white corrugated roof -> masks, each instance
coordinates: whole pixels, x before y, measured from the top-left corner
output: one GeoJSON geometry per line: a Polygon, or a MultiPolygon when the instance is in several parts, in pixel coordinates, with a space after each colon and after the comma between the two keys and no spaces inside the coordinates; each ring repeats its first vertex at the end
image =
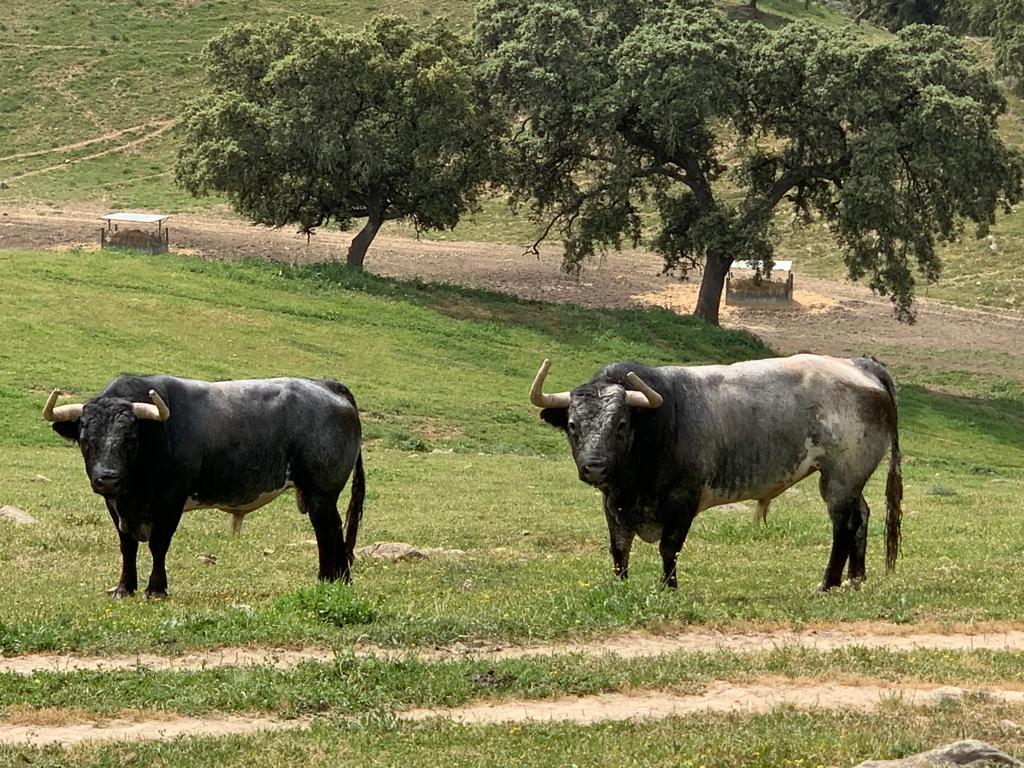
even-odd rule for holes
{"type": "Polygon", "coordinates": [[[169,215],[160,213],[122,212],[111,212],[100,217],[101,219],[109,221],[120,221],[140,223],[154,223],[163,221],[169,218],[169,215]]]}
{"type": "MultiPolygon", "coordinates": [[[[773,271],[777,270],[782,271],[791,272],[793,263],[791,260],[779,260],[774,262],[773,271]]],[[[733,262],[730,268],[733,269],[755,270],[755,265],[749,261],[738,260],[733,262]]]]}

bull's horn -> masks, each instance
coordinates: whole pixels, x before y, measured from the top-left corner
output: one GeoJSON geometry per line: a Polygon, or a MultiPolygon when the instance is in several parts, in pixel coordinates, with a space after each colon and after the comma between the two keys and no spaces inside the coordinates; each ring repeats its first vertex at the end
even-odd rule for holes
{"type": "Polygon", "coordinates": [[[641,379],[633,372],[629,372],[626,377],[627,381],[635,387],[637,391],[626,391],[626,404],[630,406],[654,409],[660,407],[663,403],[663,397],[641,379]]]}
{"type": "Polygon", "coordinates": [[[83,404],[69,404],[60,406],[55,408],[54,405],[59,395],[59,389],[54,389],[50,394],[43,410],[43,418],[50,422],[76,421],[80,419],[83,408],[83,404]]]}
{"type": "Polygon", "coordinates": [[[164,401],[156,391],[151,389],[148,394],[153,404],[133,402],[132,405],[133,412],[136,418],[142,420],[150,420],[164,422],[168,420],[170,416],[170,412],[168,407],[164,401]]]}
{"type": "Polygon", "coordinates": [[[568,408],[571,401],[570,392],[563,392],[552,394],[546,394],[542,392],[543,384],[551,364],[549,359],[545,359],[542,364],[533,382],[530,392],[530,402],[534,405],[541,408],[568,408]]]}

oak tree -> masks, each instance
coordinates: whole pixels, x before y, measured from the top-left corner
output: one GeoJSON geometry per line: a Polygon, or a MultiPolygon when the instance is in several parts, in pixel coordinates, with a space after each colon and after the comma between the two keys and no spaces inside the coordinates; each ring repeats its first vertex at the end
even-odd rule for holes
{"type": "Polygon", "coordinates": [[[277,23],[244,24],[229,28],[207,44],[204,55],[209,91],[186,106],[178,124],[182,139],[175,169],[178,182],[193,194],[224,193],[237,211],[256,222],[276,226],[294,224],[307,234],[331,221],[347,229],[355,218],[367,219],[348,249],[348,264],[361,267],[370,244],[385,220],[409,219],[418,230],[452,228],[474,200],[489,174],[493,129],[474,79],[471,47],[440,22],[422,29],[397,16],[377,17],[361,32],[338,32],[313,19],[293,18],[277,23]]]}
{"type": "Polygon", "coordinates": [[[890,295],[898,317],[911,320],[916,272],[932,281],[940,274],[935,242],[957,237],[967,220],[985,228],[999,207],[1021,197],[1021,156],[1001,143],[995,121],[1007,104],[993,78],[942,28],[913,26],[884,43],[868,43],[852,33],[796,22],[774,33],[756,25],[728,20],[706,0],[661,0],[641,5],[621,0],[486,0],[478,12],[475,37],[487,57],[485,74],[496,104],[510,124],[505,181],[514,204],[527,204],[541,223],[537,243],[552,233],[562,237],[566,268],[573,269],[599,251],[645,241],[663,256],[666,270],[701,267],[702,279],[695,314],[716,324],[725,277],[733,259],[752,259],[768,270],[777,238],[775,209],[789,205],[801,223],[816,219],[828,226],[853,278],[867,277],[873,290],[890,295]]]}

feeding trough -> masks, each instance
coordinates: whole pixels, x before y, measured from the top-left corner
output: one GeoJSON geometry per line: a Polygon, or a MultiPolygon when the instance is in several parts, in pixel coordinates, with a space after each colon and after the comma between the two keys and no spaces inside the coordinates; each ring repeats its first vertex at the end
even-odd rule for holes
{"type": "Polygon", "coordinates": [[[770,273],[759,272],[755,264],[748,261],[736,261],[731,265],[726,281],[726,305],[754,306],[788,304],[793,301],[793,262],[788,260],[775,261],[770,273]]]}
{"type": "Polygon", "coordinates": [[[99,217],[106,222],[106,227],[100,230],[101,248],[115,248],[141,250],[156,254],[168,252],[168,229],[163,225],[170,215],[158,213],[120,212],[112,212],[99,217]],[[145,226],[131,227],[132,224],[145,226]]]}

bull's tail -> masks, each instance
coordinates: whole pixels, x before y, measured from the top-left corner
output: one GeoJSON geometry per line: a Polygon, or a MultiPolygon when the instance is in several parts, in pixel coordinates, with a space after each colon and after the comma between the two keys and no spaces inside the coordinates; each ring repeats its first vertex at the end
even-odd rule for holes
{"type": "Polygon", "coordinates": [[[903,486],[901,468],[901,454],[899,444],[897,408],[897,400],[894,382],[885,367],[878,363],[877,375],[887,391],[892,403],[891,446],[889,468],[886,485],[886,518],[885,529],[886,551],[886,568],[888,572],[894,571],[901,544],[901,534],[903,486]]]}
{"type": "Polygon", "coordinates": [[[361,449],[356,460],[351,488],[351,495],[346,518],[345,546],[348,563],[350,567],[354,560],[354,554],[359,525],[361,520],[365,495],[365,479],[361,449]]]}

